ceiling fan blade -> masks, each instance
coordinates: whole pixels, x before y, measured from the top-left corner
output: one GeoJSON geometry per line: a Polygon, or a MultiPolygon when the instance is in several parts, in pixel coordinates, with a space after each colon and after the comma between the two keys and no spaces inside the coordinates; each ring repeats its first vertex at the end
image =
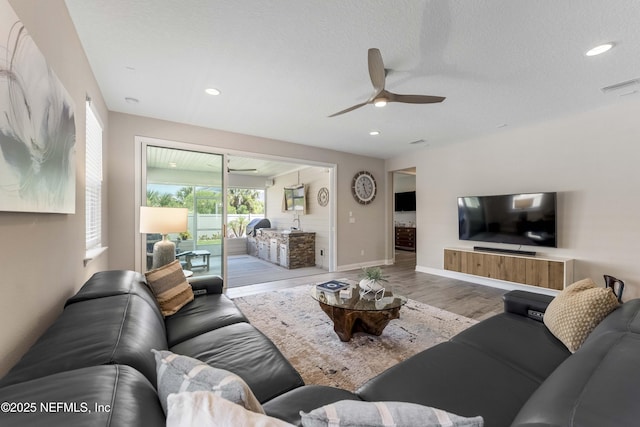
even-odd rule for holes
{"type": "Polygon", "coordinates": [[[227,172],[229,173],[234,172],[254,172],[258,170],[255,168],[247,168],[243,169],[239,168],[227,168],[227,172]]]}
{"type": "Polygon", "coordinates": [[[385,78],[386,74],[381,54],[378,48],[370,48],[368,51],[368,65],[370,77],[374,88],[377,93],[382,91],[385,87],[385,78]]]}
{"type": "Polygon", "coordinates": [[[352,111],[365,105],[369,103],[371,101],[367,101],[353,106],[346,109],[333,114],[327,117],[333,117],[352,111]]]}
{"type": "Polygon", "coordinates": [[[395,94],[390,92],[386,92],[387,100],[389,102],[396,102],[407,103],[420,104],[439,103],[445,100],[446,97],[437,96],[421,95],[405,95],[395,94]]]}

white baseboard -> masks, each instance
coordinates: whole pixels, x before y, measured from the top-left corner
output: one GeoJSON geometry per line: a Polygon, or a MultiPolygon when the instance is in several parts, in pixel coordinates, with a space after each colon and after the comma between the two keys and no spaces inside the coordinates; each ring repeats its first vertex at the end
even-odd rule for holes
{"type": "Polygon", "coordinates": [[[521,290],[554,296],[558,294],[559,291],[540,287],[493,279],[451,271],[447,270],[421,266],[416,266],[416,271],[464,281],[507,290],[521,290]]]}
{"type": "Polygon", "coordinates": [[[370,267],[384,265],[390,265],[390,262],[387,260],[375,260],[377,261],[372,261],[361,263],[352,264],[346,265],[342,265],[337,267],[336,271],[340,272],[364,268],[365,267],[370,267]]]}

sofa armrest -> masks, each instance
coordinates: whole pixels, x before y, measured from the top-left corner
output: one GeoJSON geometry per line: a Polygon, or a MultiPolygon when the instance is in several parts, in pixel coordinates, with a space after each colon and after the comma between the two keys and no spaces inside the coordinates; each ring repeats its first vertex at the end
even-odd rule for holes
{"type": "Polygon", "coordinates": [[[222,294],[223,288],[223,280],[220,276],[214,275],[206,276],[191,277],[187,279],[192,288],[193,292],[196,297],[200,295],[211,294],[222,294]]]}
{"type": "Polygon", "coordinates": [[[528,317],[536,320],[542,322],[544,314],[549,304],[553,300],[553,296],[525,291],[515,290],[507,293],[503,296],[504,306],[504,311],[510,313],[516,314],[528,317]]]}

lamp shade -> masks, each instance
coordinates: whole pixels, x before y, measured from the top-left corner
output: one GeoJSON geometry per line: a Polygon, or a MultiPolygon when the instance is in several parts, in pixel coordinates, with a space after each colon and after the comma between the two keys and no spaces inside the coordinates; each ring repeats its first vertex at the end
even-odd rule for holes
{"type": "Polygon", "coordinates": [[[164,234],[182,232],[187,231],[188,225],[188,208],[182,208],[154,207],[140,206],[140,233],[155,233],[164,234]]]}

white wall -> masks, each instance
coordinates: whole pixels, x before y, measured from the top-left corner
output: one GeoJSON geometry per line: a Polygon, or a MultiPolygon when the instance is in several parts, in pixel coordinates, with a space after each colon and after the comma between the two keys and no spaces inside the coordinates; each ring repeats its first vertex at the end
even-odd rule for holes
{"type": "Polygon", "coordinates": [[[323,187],[330,188],[330,172],[328,168],[322,167],[308,167],[297,171],[274,178],[274,186],[267,188],[267,198],[266,215],[271,222],[273,228],[287,229],[294,225],[293,220],[295,215],[291,212],[282,212],[282,202],[284,187],[300,184],[306,184],[306,210],[304,215],[299,215],[300,227],[305,232],[315,232],[316,254],[316,265],[325,268],[329,267],[330,234],[331,204],[323,207],[318,204],[317,197],[318,190],[323,187]],[[322,249],[323,256],[319,255],[322,249]]]}
{"type": "MultiPolygon", "coordinates": [[[[85,96],[90,95],[106,128],[108,124],[107,110],[72,24],[63,0],[21,0],[9,2],[52,68],[72,98],[75,104],[76,142],[76,213],[68,215],[0,212],[0,231],[3,243],[0,247],[0,259],[2,263],[2,297],[0,301],[0,322],[3,326],[0,333],[0,377],[13,365],[61,312],[65,300],[70,296],[96,271],[107,269],[109,253],[105,253],[84,267],[85,243],[84,175],[85,143],[85,96]]],[[[103,241],[108,244],[106,219],[103,225],[103,241]]],[[[109,130],[105,129],[105,145],[109,130]]]]}
{"type": "Polygon", "coordinates": [[[575,259],[574,279],[589,277],[603,285],[603,274],[610,274],[626,281],[625,298],[640,297],[640,199],[639,195],[640,173],[640,101],[636,99],[618,105],[557,120],[512,130],[507,129],[490,136],[462,142],[446,147],[427,148],[418,153],[389,160],[386,167],[390,171],[416,165],[418,249],[417,270],[443,269],[443,247],[472,247],[474,243],[458,241],[456,198],[461,195],[477,195],[551,191],[558,191],[558,249],[536,249],[540,253],[575,259]]]}

